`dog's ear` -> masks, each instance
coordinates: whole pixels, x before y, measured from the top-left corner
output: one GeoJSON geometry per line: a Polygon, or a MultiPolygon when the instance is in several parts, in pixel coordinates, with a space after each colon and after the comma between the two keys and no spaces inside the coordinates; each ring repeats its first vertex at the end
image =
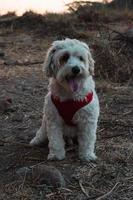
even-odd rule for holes
{"type": "Polygon", "coordinates": [[[53,47],[55,46],[51,46],[47,52],[45,60],[43,64],[43,70],[46,76],[48,77],[52,77],[53,75],[53,67],[54,69],[53,57],[56,50],[57,49],[53,47]]]}
{"type": "Polygon", "coordinates": [[[89,71],[91,75],[94,75],[94,64],[95,62],[93,58],[92,57],[91,52],[89,47],[86,43],[82,42],[82,44],[87,51],[88,53],[89,69],[89,71]]]}
{"type": "Polygon", "coordinates": [[[90,50],[89,49],[88,53],[89,67],[89,71],[92,76],[94,76],[94,66],[95,62],[93,58],[92,57],[90,50]]]}

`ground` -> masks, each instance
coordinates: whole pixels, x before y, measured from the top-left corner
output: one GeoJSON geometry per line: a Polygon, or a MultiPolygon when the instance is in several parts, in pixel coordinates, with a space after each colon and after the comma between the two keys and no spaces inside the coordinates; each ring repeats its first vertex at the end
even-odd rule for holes
{"type": "Polygon", "coordinates": [[[77,151],[77,146],[67,147],[67,155],[65,160],[51,162],[47,161],[48,146],[38,147],[29,147],[29,142],[41,124],[43,102],[47,89],[48,81],[43,74],[41,64],[44,59],[46,51],[54,37],[50,36],[42,39],[36,37],[30,33],[22,31],[10,31],[6,33],[7,30],[3,29],[4,34],[1,37],[2,48],[5,54],[5,58],[0,60],[0,95],[2,104],[4,98],[11,99],[12,105],[2,111],[0,115],[0,200],[8,200],[6,199],[14,200],[22,199],[29,200],[45,199],[52,200],[61,200],[65,199],[74,200],[84,200],[103,199],[132,200],[133,196],[133,103],[133,91],[131,86],[126,85],[122,85],[101,80],[96,80],[96,86],[100,102],[101,110],[97,134],[96,153],[98,157],[96,163],[82,163],[78,160],[77,151]],[[66,184],[65,188],[55,188],[46,184],[34,183],[34,180],[26,181],[26,175],[20,178],[17,172],[21,168],[29,166],[37,165],[43,163],[54,166],[59,170],[65,178],[66,184]]]}

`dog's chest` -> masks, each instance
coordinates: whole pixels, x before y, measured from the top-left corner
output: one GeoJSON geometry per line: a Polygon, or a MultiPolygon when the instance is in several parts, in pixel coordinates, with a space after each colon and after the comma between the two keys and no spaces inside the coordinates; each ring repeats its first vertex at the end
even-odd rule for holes
{"type": "Polygon", "coordinates": [[[92,101],[93,97],[93,93],[91,92],[92,93],[88,93],[85,98],[81,101],[77,101],[71,100],[63,101],[63,102],[56,98],[53,97],[55,96],[51,96],[52,102],[53,102],[55,106],[58,111],[58,112],[63,119],[66,124],[70,126],[76,126],[76,124],[74,124],[72,120],[74,115],[78,110],[87,105],[92,101]]]}

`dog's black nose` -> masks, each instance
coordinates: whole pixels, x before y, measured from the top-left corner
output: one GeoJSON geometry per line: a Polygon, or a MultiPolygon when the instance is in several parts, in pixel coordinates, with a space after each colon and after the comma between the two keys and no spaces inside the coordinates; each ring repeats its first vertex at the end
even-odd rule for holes
{"type": "Polygon", "coordinates": [[[72,73],[76,75],[76,73],[77,75],[80,71],[79,67],[75,66],[73,67],[72,68],[72,73]]]}

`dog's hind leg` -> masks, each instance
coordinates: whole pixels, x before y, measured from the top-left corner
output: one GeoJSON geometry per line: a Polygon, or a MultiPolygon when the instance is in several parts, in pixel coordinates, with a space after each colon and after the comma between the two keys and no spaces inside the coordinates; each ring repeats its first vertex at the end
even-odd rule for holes
{"type": "Polygon", "coordinates": [[[30,145],[32,146],[37,145],[39,145],[46,142],[47,140],[46,127],[45,116],[43,116],[42,124],[40,128],[37,132],[35,137],[30,141],[30,145]]]}

